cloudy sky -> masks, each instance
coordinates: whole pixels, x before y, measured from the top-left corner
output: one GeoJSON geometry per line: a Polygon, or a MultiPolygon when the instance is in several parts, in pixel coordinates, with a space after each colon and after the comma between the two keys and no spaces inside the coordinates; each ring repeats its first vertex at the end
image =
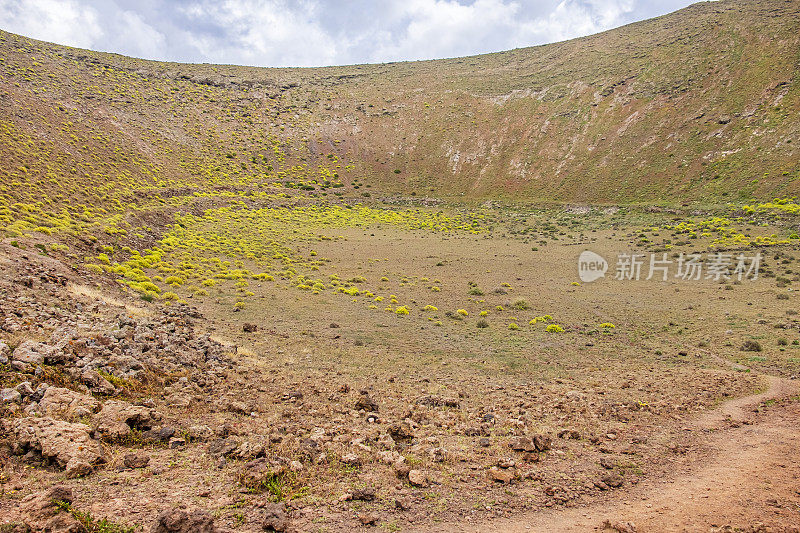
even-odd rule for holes
{"type": "Polygon", "coordinates": [[[0,28],[30,37],[83,48],[167,61],[226,63],[260,66],[313,66],[454,57],[546,43],[594,33],[642,19],[664,14],[691,4],[690,0],[257,0],[0,0],[0,28]]]}

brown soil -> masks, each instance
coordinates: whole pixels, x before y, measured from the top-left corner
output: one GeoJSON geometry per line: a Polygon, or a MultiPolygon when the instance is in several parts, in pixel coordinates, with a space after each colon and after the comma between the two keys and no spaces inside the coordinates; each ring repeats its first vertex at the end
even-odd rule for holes
{"type": "Polygon", "coordinates": [[[691,422],[690,427],[707,431],[707,456],[693,467],[677,469],[673,476],[645,481],[633,489],[615,493],[613,498],[588,505],[537,513],[527,516],[472,525],[450,524],[435,531],[485,531],[528,532],[532,531],[565,532],[595,530],[640,531],[707,531],[711,530],[778,531],[797,531],[800,520],[800,451],[800,405],[796,402],[780,403],[798,392],[798,384],[794,381],[769,376],[770,387],[766,392],[729,401],[691,422]]]}
{"type": "MultiPolygon", "coordinates": [[[[611,525],[618,530],[663,531],[721,528],[786,530],[798,521],[798,483],[797,320],[794,290],[789,299],[776,299],[777,282],[768,277],[743,284],[614,282],[572,285],[576,246],[552,242],[542,254],[520,240],[501,235],[449,236],[378,227],[343,231],[343,240],[314,243],[342,279],[364,276],[379,295],[396,294],[401,302],[434,303],[440,310],[469,309],[469,316],[460,321],[439,313],[440,326],[419,311],[403,318],[333,294],[313,298],[275,283],[253,284],[253,304],[233,314],[230,289],[215,287],[207,299],[192,299],[200,313],[176,318],[174,307],[132,298],[107,281],[69,268],[69,256],[37,254],[32,242],[0,247],[0,339],[14,346],[28,339],[53,344],[66,324],[79,344],[108,346],[80,359],[111,366],[115,351],[144,359],[147,382],[123,384],[113,394],[89,389],[98,401],[153,405],[164,417],[160,425],[190,436],[183,447],[134,439],[108,444],[108,461],[86,477],[68,480],[63,469],[18,449],[6,434],[0,446],[2,486],[0,525],[29,521],[20,504],[58,484],[71,489],[75,508],[101,518],[148,530],[162,512],[182,506],[211,513],[220,531],[259,531],[272,501],[283,503],[293,531],[584,531],[611,525]],[[244,485],[262,457],[288,469],[277,494],[244,485]],[[205,333],[226,345],[224,359],[205,361],[191,346],[171,343],[183,337],[195,344],[205,333]],[[381,459],[392,449],[428,478],[422,487],[381,459]],[[528,325],[529,317],[550,312],[566,329],[561,335],[528,325]],[[514,444],[519,437],[552,437],[548,450],[532,454],[514,444]],[[165,352],[160,360],[137,349],[145,325],[153,349],[165,352]],[[124,462],[129,453],[150,458],[148,467],[128,468],[124,462]],[[613,332],[592,334],[592,326],[608,320],[618,325],[613,332]],[[487,294],[473,299],[464,280],[473,279],[487,294]],[[745,339],[760,339],[761,353],[741,351],[745,339]],[[532,309],[500,311],[519,298],[531,303],[532,309]],[[474,327],[482,308],[490,309],[488,329],[474,327]],[[432,292],[421,278],[441,279],[442,292],[432,292]],[[134,318],[137,330],[116,336],[134,318]],[[507,325],[513,320],[525,326],[512,334],[507,325]],[[508,295],[493,290],[509,279],[508,295]],[[379,408],[368,407],[362,389],[379,408]],[[394,446],[384,436],[398,434],[394,446]],[[258,327],[244,332],[244,322],[258,327]]],[[[2,367],[2,389],[27,382],[87,391],[76,361],[52,364],[45,372],[2,367]]],[[[601,230],[592,247],[607,256],[639,232],[601,230]]],[[[798,258],[788,250],[769,254],[768,265],[776,277],[794,276],[798,258]]],[[[7,406],[4,418],[25,417],[33,399],[7,406]]],[[[129,358],[113,363],[126,376],[129,358]]]]}

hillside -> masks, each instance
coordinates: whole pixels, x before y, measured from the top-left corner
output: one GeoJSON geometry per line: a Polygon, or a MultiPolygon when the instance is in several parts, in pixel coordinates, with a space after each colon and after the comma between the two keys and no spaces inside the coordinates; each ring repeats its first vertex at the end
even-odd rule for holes
{"type": "Polygon", "coordinates": [[[275,69],[161,63],[58,46],[0,32],[0,532],[53,531],[131,533],[562,531],[796,531],[800,472],[800,226],[800,120],[800,0],[750,2],[722,0],[589,37],[545,46],[461,59],[308,69],[275,69]]]}
{"type": "Polygon", "coordinates": [[[800,190],[797,145],[800,105],[800,1],[724,1],[697,4],[675,13],[584,38],[549,45],[460,59],[309,69],[276,69],[161,63],[63,47],[0,32],[0,196],[7,222],[20,217],[19,207],[7,213],[11,203],[45,203],[49,212],[120,208],[118,203],[139,205],[156,194],[171,196],[212,189],[260,188],[275,182],[306,183],[321,193],[366,186],[383,192],[458,199],[504,198],[576,202],[735,201],[796,195],[800,190]]]}

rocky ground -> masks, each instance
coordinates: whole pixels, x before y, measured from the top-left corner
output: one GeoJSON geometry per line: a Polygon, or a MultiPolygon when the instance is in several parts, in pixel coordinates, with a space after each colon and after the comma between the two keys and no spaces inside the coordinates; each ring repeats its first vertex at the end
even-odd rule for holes
{"type": "Polygon", "coordinates": [[[795,455],[800,436],[797,423],[800,412],[797,400],[798,384],[795,380],[771,378],[769,390],[762,393],[727,402],[720,407],[690,422],[687,431],[699,428],[707,433],[704,457],[691,462],[677,461],[669,475],[645,480],[639,485],[622,490],[610,497],[584,506],[563,507],[469,527],[444,526],[433,531],[484,531],[488,529],[511,532],[536,531],[579,532],[597,530],[631,533],[638,531],[784,532],[793,533],[800,532],[797,483],[800,467],[795,455]]]}
{"type": "Polygon", "coordinates": [[[673,530],[716,527],[745,530],[790,529],[797,521],[797,393],[787,390],[751,405],[757,416],[722,418],[709,427],[696,421],[800,376],[800,276],[797,144],[800,95],[796,85],[799,0],[734,0],[696,4],[685,11],[583,39],[467,59],[306,69],[167,64],[67,48],[0,32],[0,446],[0,531],[425,531],[595,528],[673,530]],[[696,254],[763,254],[759,280],[679,275],[643,279],[579,281],[576,263],[584,248],[610,260],[632,252],[676,263],[696,254]],[[672,480],[685,491],[653,487],[654,480],[672,480]]]}
{"type": "MultiPolygon", "coordinates": [[[[0,312],[3,334],[0,350],[3,383],[10,386],[2,389],[3,438],[3,512],[7,530],[81,531],[92,525],[85,518],[82,523],[68,512],[58,512],[52,501],[72,502],[74,489],[57,483],[41,492],[30,490],[43,482],[29,477],[19,468],[28,465],[56,475],[56,480],[84,479],[100,469],[143,471],[151,462],[147,449],[181,450],[196,433],[212,433],[207,426],[187,426],[168,411],[190,405],[193,393],[213,395],[224,383],[234,366],[232,349],[210,339],[209,335],[196,332],[192,322],[201,316],[188,306],[173,306],[157,314],[89,297],[73,285],[74,274],[58,262],[12,250],[12,254],[2,256],[3,272],[0,312]]],[[[168,513],[156,519],[163,523],[174,523],[177,515],[168,513]]],[[[193,520],[211,525],[211,518],[189,517],[193,520]]],[[[169,524],[160,530],[174,531],[169,524]]]]}
{"type": "MultiPolygon", "coordinates": [[[[0,520],[4,531],[275,531],[428,530],[433,528],[492,527],[526,513],[557,512],[626,494],[650,480],[671,476],[678,465],[700,464],[709,457],[708,429],[690,424],[719,398],[740,396],[768,385],[764,377],[713,365],[701,367],[674,365],[666,374],[650,360],[621,361],[602,386],[579,381],[570,373],[545,382],[507,373],[485,381],[438,364],[419,368],[401,363],[354,365],[336,345],[270,330],[269,324],[233,321],[225,327],[188,304],[157,305],[131,299],[103,280],[72,269],[56,258],[3,245],[0,303],[0,376],[2,380],[2,490],[0,520]],[[328,358],[317,358],[317,350],[330,350],[328,358]]],[[[743,423],[723,418],[713,431],[736,428],[743,423]]],[[[619,343],[617,339],[594,338],[587,346],[619,343]]],[[[387,354],[367,352],[373,360],[387,360],[387,354]]],[[[339,327],[325,327],[337,342],[339,327]]],[[[700,358],[705,350],[694,350],[691,357],[700,358]]]]}

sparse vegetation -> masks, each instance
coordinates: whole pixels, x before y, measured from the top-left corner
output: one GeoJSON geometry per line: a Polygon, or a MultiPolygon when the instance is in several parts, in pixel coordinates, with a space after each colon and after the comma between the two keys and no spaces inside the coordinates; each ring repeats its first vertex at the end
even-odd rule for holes
{"type": "MultiPolygon", "coordinates": [[[[444,61],[302,69],[166,64],[57,46],[0,32],[0,101],[0,173],[0,343],[3,422],[58,420],[106,454],[66,475],[64,461],[7,436],[8,504],[59,482],[93,499],[92,513],[151,523],[156,505],[129,512],[140,499],[210,508],[224,527],[259,528],[270,503],[300,501],[282,511],[308,529],[350,530],[355,519],[391,530],[424,529],[469,516],[474,525],[518,509],[573,507],[670,469],[674,457],[692,464],[696,450],[738,430],[728,423],[700,432],[691,417],[730,398],[743,398],[763,388],[763,374],[794,376],[800,364],[796,305],[800,179],[796,150],[796,5],[767,2],[698,4],[687,13],[554,45],[444,61]],[[593,249],[610,261],[605,278],[595,283],[574,281],[576,256],[593,249]],[[612,254],[621,250],[643,258],[640,280],[615,279],[612,254]],[[46,410],[43,384],[60,389],[71,415],[46,410]],[[757,279],[742,272],[741,256],[762,255],[757,279]],[[101,431],[99,427],[116,401],[130,411],[101,431]],[[655,258],[671,265],[667,277],[647,268],[655,258]],[[695,278],[685,271],[697,255],[704,261],[695,278]]],[[[86,531],[118,533],[145,529],[99,519],[60,502],[86,531]]],[[[792,500],[771,482],[776,502],[792,500]]]]}
{"type": "Polygon", "coordinates": [[[747,339],[749,340],[745,340],[741,347],[741,351],[752,352],[761,352],[762,350],[761,344],[757,341],[752,339],[747,339]]]}
{"type": "Polygon", "coordinates": [[[135,533],[141,529],[135,526],[124,526],[110,521],[106,519],[97,519],[88,512],[76,509],[71,503],[60,501],[54,501],[53,503],[59,511],[69,513],[80,525],[86,533],[135,533]]]}
{"type": "Polygon", "coordinates": [[[514,301],[511,305],[511,308],[516,310],[523,311],[529,309],[529,305],[526,300],[520,298],[515,300],[514,301]]]}

